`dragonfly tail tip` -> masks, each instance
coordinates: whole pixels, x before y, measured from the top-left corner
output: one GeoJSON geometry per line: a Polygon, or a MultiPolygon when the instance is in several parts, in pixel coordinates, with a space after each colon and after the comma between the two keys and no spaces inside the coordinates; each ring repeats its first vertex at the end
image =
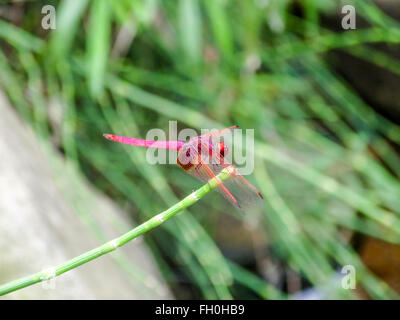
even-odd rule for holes
{"type": "Polygon", "coordinates": [[[103,135],[105,138],[110,140],[112,136],[111,134],[103,134],[103,135]]]}

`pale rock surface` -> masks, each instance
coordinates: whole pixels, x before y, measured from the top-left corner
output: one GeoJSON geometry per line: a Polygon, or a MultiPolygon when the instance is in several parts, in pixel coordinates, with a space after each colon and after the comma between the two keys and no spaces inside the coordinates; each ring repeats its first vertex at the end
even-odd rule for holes
{"type": "MultiPolygon", "coordinates": [[[[4,94],[0,90],[0,284],[28,275],[59,264],[116,237],[132,228],[132,224],[121,209],[110,200],[92,188],[77,170],[63,161],[59,155],[39,141],[13,110],[4,94]]],[[[143,241],[137,240],[111,253],[57,277],[53,282],[39,283],[4,296],[0,299],[168,299],[173,298],[162,279],[151,255],[143,241]]]]}

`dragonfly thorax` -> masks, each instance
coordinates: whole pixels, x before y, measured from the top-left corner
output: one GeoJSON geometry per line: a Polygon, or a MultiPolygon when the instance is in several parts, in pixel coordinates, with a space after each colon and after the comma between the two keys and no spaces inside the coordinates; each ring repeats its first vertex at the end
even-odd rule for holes
{"type": "Polygon", "coordinates": [[[211,140],[195,137],[188,142],[179,149],[177,160],[177,164],[183,168],[186,171],[195,166],[203,163],[207,163],[206,164],[223,162],[223,158],[228,152],[228,147],[222,141],[213,145],[211,140]]]}

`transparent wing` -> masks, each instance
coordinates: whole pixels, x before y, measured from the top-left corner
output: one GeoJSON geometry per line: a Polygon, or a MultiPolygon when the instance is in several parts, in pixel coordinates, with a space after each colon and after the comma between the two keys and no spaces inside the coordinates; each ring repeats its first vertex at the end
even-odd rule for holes
{"type": "MultiPolygon", "coordinates": [[[[224,181],[225,186],[235,198],[238,202],[243,211],[247,211],[252,208],[259,208],[263,206],[264,200],[262,195],[257,188],[253,185],[236,170],[229,179],[224,181]]],[[[213,172],[217,175],[225,168],[233,165],[225,161],[220,163],[212,164],[213,172]]]]}
{"type": "Polygon", "coordinates": [[[232,130],[239,127],[238,125],[234,125],[220,130],[216,130],[199,136],[195,138],[199,138],[210,141],[211,143],[216,142],[218,142],[222,135],[229,134],[231,130],[232,130]]]}
{"type": "Polygon", "coordinates": [[[252,208],[259,208],[263,206],[264,200],[262,194],[245,178],[238,173],[233,175],[227,180],[223,182],[225,186],[236,199],[243,211],[248,211],[252,208]]]}
{"type": "MultiPolygon", "coordinates": [[[[213,172],[208,164],[198,164],[198,165],[190,169],[188,172],[195,177],[205,182],[215,177],[216,176],[214,172],[213,172]]],[[[220,182],[219,186],[214,190],[216,190],[220,193],[230,202],[237,208],[242,211],[242,209],[238,201],[235,197],[226,186],[225,182],[219,181],[220,182]]]]}
{"type": "MultiPolygon", "coordinates": [[[[220,193],[239,210],[243,212],[255,207],[261,207],[263,203],[263,197],[259,191],[246,179],[235,170],[231,177],[220,184],[221,185],[215,189],[220,193]]],[[[197,160],[195,165],[190,168],[187,172],[193,176],[205,182],[219,174],[223,169],[230,166],[234,166],[226,161],[222,156],[215,152],[211,154],[203,155],[196,153],[197,160]]],[[[207,146],[200,149],[203,150],[208,150],[207,146]]]]}

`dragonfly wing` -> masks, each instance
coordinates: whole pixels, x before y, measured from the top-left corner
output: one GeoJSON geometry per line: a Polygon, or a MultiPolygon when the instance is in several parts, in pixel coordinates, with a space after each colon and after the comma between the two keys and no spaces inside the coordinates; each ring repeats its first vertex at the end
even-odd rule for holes
{"type": "MultiPolygon", "coordinates": [[[[183,153],[189,152],[188,154],[192,153],[191,162],[192,164],[188,170],[185,170],[190,174],[201,181],[206,182],[213,178],[216,178],[216,174],[208,164],[210,159],[208,144],[201,142],[194,147],[189,147],[189,150],[183,149],[182,150],[183,153]],[[197,152],[201,149],[201,153],[197,152]]],[[[240,210],[241,209],[239,204],[235,197],[231,194],[229,190],[225,186],[223,181],[219,181],[219,186],[216,187],[216,190],[221,193],[224,197],[240,210]]]]}
{"type": "MultiPolygon", "coordinates": [[[[217,176],[223,169],[231,166],[236,169],[233,165],[226,161],[223,156],[216,152],[214,147],[207,142],[202,140],[194,140],[188,147],[187,149],[183,148],[180,152],[180,154],[186,153],[190,155],[190,166],[186,170],[188,173],[202,181],[205,182],[217,176]]],[[[243,212],[248,210],[255,206],[257,207],[264,202],[261,193],[248,181],[235,170],[235,171],[230,178],[220,183],[220,185],[215,189],[221,194],[238,209],[243,212]]]]}
{"type": "Polygon", "coordinates": [[[264,202],[263,196],[261,194],[249,181],[239,174],[233,174],[228,180],[224,181],[225,186],[230,192],[237,200],[241,207],[245,211],[250,211],[253,209],[261,208],[264,202]]]}
{"type": "Polygon", "coordinates": [[[234,125],[234,126],[229,127],[219,130],[215,130],[205,134],[199,136],[200,138],[210,140],[208,141],[215,142],[219,142],[220,138],[225,134],[228,134],[230,130],[240,127],[238,125],[234,125]]]}
{"type": "MultiPolygon", "coordinates": [[[[216,177],[215,173],[211,170],[211,167],[204,163],[201,163],[197,165],[188,170],[188,173],[204,182],[206,182],[215,177],[216,177]]],[[[230,202],[237,208],[241,211],[242,209],[238,201],[232,194],[226,186],[225,183],[227,181],[219,181],[219,186],[214,190],[216,190],[220,193],[230,202]]]]}
{"type": "MultiPolygon", "coordinates": [[[[257,208],[262,207],[264,199],[262,195],[254,185],[253,185],[236,170],[235,171],[228,180],[224,181],[225,186],[235,198],[238,202],[240,206],[243,210],[247,211],[252,208],[257,208]]],[[[223,169],[233,165],[227,162],[224,157],[214,152],[210,166],[211,166],[215,175],[218,175],[223,169]]]]}

